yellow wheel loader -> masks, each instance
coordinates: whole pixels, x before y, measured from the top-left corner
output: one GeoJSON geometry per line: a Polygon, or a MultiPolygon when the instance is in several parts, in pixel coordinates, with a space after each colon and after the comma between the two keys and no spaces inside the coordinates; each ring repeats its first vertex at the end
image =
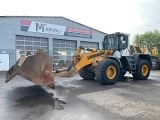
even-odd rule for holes
{"type": "Polygon", "coordinates": [[[160,69],[160,44],[158,44],[157,47],[153,47],[153,49],[151,51],[152,64],[152,68],[153,70],[157,70],[160,69]]]}
{"type": "Polygon", "coordinates": [[[25,57],[21,57],[7,72],[5,81],[7,82],[17,75],[18,75],[37,84],[42,85],[46,85],[51,87],[54,88],[54,78],[57,76],[65,77],[69,77],[74,76],[75,72],[79,72],[79,74],[82,78],[87,80],[91,80],[95,79],[106,85],[112,85],[116,83],[120,78],[124,76],[127,71],[133,75],[134,79],[141,80],[146,80],[149,76],[152,65],[150,55],[148,54],[138,54],[131,56],[130,54],[129,39],[129,35],[124,33],[117,32],[117,33],[105,35],[104,39],[103,40],[103,49],[101,50],[90,48],[83,48],[83,46],[80,46],[73,57],[71,64],[67,67],[69,68],[58,69],[53,71],[53,58],[45,54],[43,50],[38,50],[35,55],[30,55],[25,57]]]}

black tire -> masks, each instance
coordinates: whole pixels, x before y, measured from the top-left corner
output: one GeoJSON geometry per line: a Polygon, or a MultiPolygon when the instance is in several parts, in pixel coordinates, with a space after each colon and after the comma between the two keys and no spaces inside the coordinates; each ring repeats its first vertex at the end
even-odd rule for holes
{"type": "Polygon", "coordinates": [[[107,85],[112,85],[114,84],[119,80],[120,76],[120,67],[118,63],[114,60],[112,59],[106,59],[101,61],[100,61],[96,67],[95,70],[95,72],[97,80],[99,80],[102,84],[107,85]],[[106,70],[111,68],[112,71],[112,69],[116,72],[113,76],[113,78],[108,76],[107,77],[106,70]]]}
{"type": "Polygon", "coordinates": [[[140,60],[142,59],[138,60],[138,64],[137,64],[135,73],[132,74],[134,78],[134,79],[139,80],[147,80],[150,74],[151,67],[150,66],[148,61],[146,60],[140,60]]]}
{"type": "Polygon", "coordinates": [[[91,65],[88,65],[84,67],[80,70],[79,71],[79,75],[85,80],[94,80],[95,76],[95,73],[93,71],[89,70],[89,69],[91,65]]]}

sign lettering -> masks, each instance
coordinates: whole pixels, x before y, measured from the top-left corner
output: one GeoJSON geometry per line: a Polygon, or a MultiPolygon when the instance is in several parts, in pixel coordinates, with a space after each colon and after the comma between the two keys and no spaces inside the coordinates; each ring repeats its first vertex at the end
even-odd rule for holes
{"type": "Polygon", "coordinates": [[[102,52],[98,53],[91,55],[87,57],[88,60],[94,58],[105,54],[105,52],[102,52]]]}

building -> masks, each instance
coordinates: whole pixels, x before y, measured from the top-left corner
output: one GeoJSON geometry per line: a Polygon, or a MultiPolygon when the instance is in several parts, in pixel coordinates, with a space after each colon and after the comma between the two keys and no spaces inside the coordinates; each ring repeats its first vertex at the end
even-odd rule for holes
{"type": "Polygon", "coordinates": [[[84,46],[86,48],[90,47],[93,48],[97,48],[101,49],[102,42],[103,36],[104,38],[105,33],[92,28],[82,24],[63,17],[56,17],[24,16],[1,16],[0,19],[0,71],[7,70],[17,61],[20,56],[26,55],[27,51],[34,53],[36,52],[36,50],[40,48],[44,50],[48,55],[53,56],[54,61],[65,60],[70,60],[74,54],[74,53],[80,45],[84,46]]]}

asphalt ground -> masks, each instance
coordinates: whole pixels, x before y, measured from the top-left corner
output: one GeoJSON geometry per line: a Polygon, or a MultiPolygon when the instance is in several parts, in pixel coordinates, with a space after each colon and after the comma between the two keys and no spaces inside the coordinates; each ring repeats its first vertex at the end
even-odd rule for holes
{"type": "Polygon", "coordinates": [[[56,120],[136,120],[160,120],[160,71],[151,71],[149,79],[144,81],[133,80],[132,76],[128,74],[114,85],[102,85],[97,81],[91,81],[83,80],[77,73],[74,77],[68,78],[61,78],[59,77],[55,78],[56,86],[54,90],[46,86],[42,86],[36,85],[27,80],[17,76],[8,83],[4,82],[5,73],[0,73],[0,120],[56,120]]]}

